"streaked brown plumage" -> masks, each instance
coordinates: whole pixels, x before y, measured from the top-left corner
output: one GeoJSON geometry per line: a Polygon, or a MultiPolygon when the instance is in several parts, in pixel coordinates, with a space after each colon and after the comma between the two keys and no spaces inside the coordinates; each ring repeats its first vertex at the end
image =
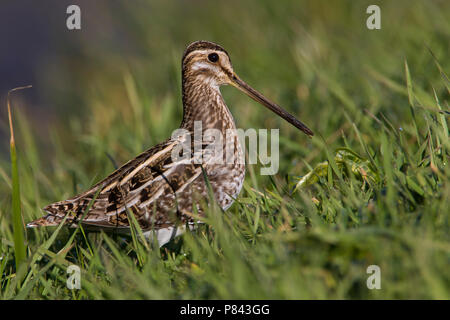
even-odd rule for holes
{"type": "MultiPolygon", "coordinates": [[[[70,199],[51,204],[42,209],[48,214],[28,224],[28,227],[58,225],[69,212],[66,223],[75,227],[91,203],[91,205],[81,223],[89,227],[123,231],[130,230],[127,212],[134,214],[144,231],[155,232],[170,229],[171,237],[158,237],[161,245],[170,240],[173,235],[178,234],[176,227],[194,223],[193,212],[202,215],[201,207],[195,205],[199,199],[207,197],[207,188],[203,169],[218,203],[224,210],[229,207],[240,192],[245,174],[245,165],[240,161],[243,156],[236,133],[234,120],[220,93],[219,86],[229,84],[233,85],[284,118],[295,126],[309,135],[313,134],[307,127],[276,105],[272,103],[242,81],[234,72],[227,52],[217,44],[205,41],[198,41],[189,45],[182,58],[182,79],[183,119],[180,127],[193,134],[195,121],[201,123],[203,132],[208,129],[213,128],[220,130],[226,138],[223,142],[223,149],[231,145],[235,156],[233,162],[220,164],[206,161],[199,163],[173,160],[172,153],[181,148],[182,137],[169,139],[147,150],[115,171],[109,176],[85,192],[70,199]]],[[[199,141],[193,140],[192,146],[199,141]]]]}

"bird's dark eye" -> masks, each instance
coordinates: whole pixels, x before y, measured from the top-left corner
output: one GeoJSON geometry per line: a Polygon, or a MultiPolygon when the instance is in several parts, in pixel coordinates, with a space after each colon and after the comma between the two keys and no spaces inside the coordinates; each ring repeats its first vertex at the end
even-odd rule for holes
{"type": "Polygon", "coordinates": [[[208,55],[208,60],[212,62],[217,62],[219,58],[218,54],[216,53],[212,53],[208,55]]]}

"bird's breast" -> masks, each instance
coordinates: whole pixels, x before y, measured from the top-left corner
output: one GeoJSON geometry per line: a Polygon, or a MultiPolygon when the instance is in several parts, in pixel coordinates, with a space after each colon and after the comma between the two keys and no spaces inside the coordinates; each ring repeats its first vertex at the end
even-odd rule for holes
{"type": "Polygon", "coordinates": [[[245,175],[245,160],[240,142],[237,133],[235,129],[229,129],[223,140],[222,146],[218,148],[216,147],[216,152],[209,155],[211,157],[205,159],[205,170],[216,198],[220,206],[225,210],[232,204],[239,194],[242,188],[245,175]]]}

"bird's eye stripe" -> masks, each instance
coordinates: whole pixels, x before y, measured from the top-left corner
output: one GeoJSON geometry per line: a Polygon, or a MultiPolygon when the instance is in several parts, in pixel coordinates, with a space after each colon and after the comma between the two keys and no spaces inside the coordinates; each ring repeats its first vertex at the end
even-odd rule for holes
{"type": "Polygon", "coordinates": [[[219,58],[218,54],[216,53],[212,53],[208,55],[208,60],[212,62],[217,62],[219,58]]]}

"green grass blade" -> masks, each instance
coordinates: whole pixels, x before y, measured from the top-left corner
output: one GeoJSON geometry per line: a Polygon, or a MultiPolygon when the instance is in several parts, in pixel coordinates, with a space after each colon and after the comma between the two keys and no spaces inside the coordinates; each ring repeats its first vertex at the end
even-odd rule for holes
{"type": "Polygon", "coordinates": [[[413,119],[413,123],[415,131],[418,146],[419,145],[420,146],[421,141],[416,118],[415,114],[414,105],[414,96],[411,77],[408,65],[406,59],[405,59],[404,63],[405,71],[406,83],[407,87],[408,99],[410,107],[411,114],[413,119]]]}
{"type": "MultiPolygon", "coordinates": [[[[15,144],[14,131],[12,121],[12,117],[10,99],[10,94],[15,91],[32,87],[30,86],[25,86],[12,89],[8,92],[7,103],[10,131],[10,155],[11,165],[12,187],[12,216],[14,240],[15,258],[16,268],[17,275],[22,264],[26,259],[26,248],[25,243],[24,228],[21,211],[20,188],[17,155],[15,144]]],[[[20,278],[17,282],[18,286],[20,286],[20,278]]]]}

